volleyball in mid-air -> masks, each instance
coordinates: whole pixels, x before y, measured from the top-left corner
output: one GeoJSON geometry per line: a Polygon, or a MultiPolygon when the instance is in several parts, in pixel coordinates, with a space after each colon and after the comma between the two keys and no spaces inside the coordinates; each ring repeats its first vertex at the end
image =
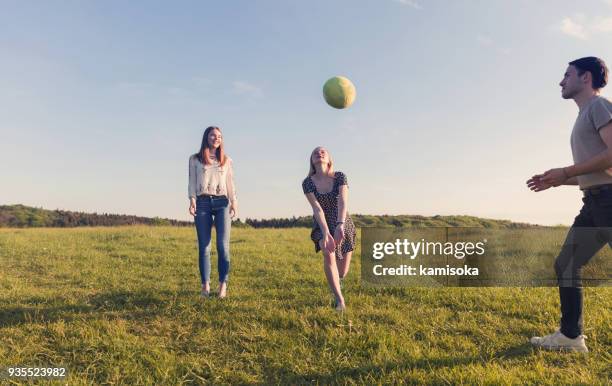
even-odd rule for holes
{"type": "Polygon", "coordinates": [[[332,107],[339,109],[343,109],[349,107],[354,102],[356,95],[354,84],[347,78],[342,76],[334,76],[326,81],[323,87],[323,94],[326,101],[332,107]]]}

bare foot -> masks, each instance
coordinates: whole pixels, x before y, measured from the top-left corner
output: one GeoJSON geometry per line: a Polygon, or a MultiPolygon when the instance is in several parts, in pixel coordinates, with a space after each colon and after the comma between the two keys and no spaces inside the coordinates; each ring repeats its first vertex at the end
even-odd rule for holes
{"type": "Polygon", "coordinates": [[[227,282],[220,282],[219,285],[219,292],[218,297],[222,299],[226,297],[227,295],[227,282]]]}
{"type": "Polygon", "coordinates": [[[344,312],[346,309],[344,298],[342,297],[343,298],[336,299],[336,301],[335,310],[339,312],[344,312]]]}
{"type": "Polygon", "coordinates": [[[209,297],[210,293],[210,284],[209,282],[205,282],[207,283],[202,284],[201,292],[201,296],[206,298],[209,297]]]}

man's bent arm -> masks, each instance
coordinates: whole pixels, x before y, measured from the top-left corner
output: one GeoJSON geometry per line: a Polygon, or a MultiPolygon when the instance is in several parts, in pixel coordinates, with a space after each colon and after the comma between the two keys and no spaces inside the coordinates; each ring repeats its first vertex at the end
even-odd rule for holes
{"type": "Polygon", "coordinates": [[[562,184],[565,185],[578,185],[578,181],[576,176],[569,178],[562,184]]]}
{"type": "Polygon", "coordinates": [[[605,170],[612,167],[612,121],[600,128],[599,132],[602,139],[608,148],[590,159],[580,163],[564,168],[565,172],[569,177],[565,184],[570,184],[570,181],[575,177],[581,175],[605,170]]]}

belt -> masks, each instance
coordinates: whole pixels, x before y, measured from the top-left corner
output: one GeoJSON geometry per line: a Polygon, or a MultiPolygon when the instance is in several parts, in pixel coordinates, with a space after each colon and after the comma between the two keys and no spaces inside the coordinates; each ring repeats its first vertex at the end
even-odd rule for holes
{"type": "Polygon", "coordinates": [[[215,199],[228,198],[224,195],[217,195],[201,194],[203,195],[199,195],[198,198],[207,199],[207,198],[211,199],[215,199]]]}
{"type": "Polygon", "coordinates": [[[598,195],[604,192],[612,191],[612,184],[606,184],[602,185],[598,185],[583,189],[584,195],[584,196],[593,195],[598,195]]]}

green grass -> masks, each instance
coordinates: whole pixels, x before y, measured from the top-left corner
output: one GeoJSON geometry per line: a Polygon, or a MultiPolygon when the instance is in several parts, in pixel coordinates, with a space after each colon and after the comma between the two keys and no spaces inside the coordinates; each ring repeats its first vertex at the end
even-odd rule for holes
{"type": "MultiPolygon", "coordinates": [[[[338,316],[330,306],[331,297],[324,278],[321,254],[315,256],[308,229],[232,229],[232,270],[227,299],[200,300],[196,237],[194,228],[144,227],[53,229],[0,229],[0,368],[12,365],[66,366],[70,376],[61,384],[179,384],[183,383],[264,384],[338,383],[343,384],[413,383],[418,384],[611,384],[612,363],[612,288],[585,288],[585,319],[589,355],[538,351],[529,347],[528,338],[534,334],[550,333],[558,323],[558,296],[556,288],[363,288],[359,281],[359,261],[356,257],[344,287],[349,312],[338,316]]],[[[216,271],[213,255],[213,279],[216,271]]]]}

